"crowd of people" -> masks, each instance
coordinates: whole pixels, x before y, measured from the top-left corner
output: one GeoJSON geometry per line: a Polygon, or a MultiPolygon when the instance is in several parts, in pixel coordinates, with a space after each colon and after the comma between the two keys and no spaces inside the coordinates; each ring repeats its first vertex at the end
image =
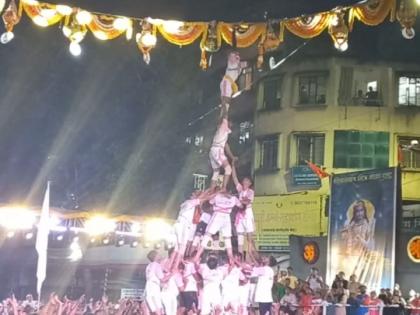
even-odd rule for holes
{"type": "MultiPolygon", "coordinates": [[[[164,262],[156,251],[151,251],[149,256],[154,262],[150,265],[156,268],[162,265],[163,276],[160,290],[153,291],[153,296],[145,292],[144,298],[110,301],[105,295],[99,300],[87,299],[84,295],[76,300],[71,300],[66,297],[60,298],[53,292],[46,303],[40,304],[29,294],[25,300],[19,301],[13,296],[0,303],[0,315],[28,315],[32,314],[53,315],[152,315],[156,314],[177,315],[217,314],[282,315],[420,315],[420,293],[410,290],[405,299],[398,284],[392,289],[381,289],[380,292],[370,291],[353,276],[346,280],[344,273],[339,273],[331,285],[326,285],[317,268],[312,268],[310,274],[304,279],[297,278],[292,267],[277,272],[269,265],[269,257],[262,257],[259,265],[253,266],[243,262],[239,254],[234,255],[235,263],[232,268],[228,260],[210,253],[203,264],[197,264],[191,258],[180,264],[181,268],[169,276],[164,271],[164,262]]],[[[146,290],[151,289],[148,283],[146,290]]]]}

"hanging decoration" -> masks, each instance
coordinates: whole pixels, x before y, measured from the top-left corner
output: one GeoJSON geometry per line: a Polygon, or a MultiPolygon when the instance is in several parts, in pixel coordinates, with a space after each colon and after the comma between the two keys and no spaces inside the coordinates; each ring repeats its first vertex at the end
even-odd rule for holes
{"type": "Polygon", "coordinates": [[[413,27],[415,23],[417,14],[417,9],[415,4],[413,0],[401,0],[397,11],[396,16],[401,25],[402,29],[402,34],[404,38],[408,39],[412,39],[415,35],[415,31],[413,27]]]}
{"type": "Polygon", "coordinates": [[[345,51],[348,47],[348,37],[355,20],[371,26],[379,25],[384,22],[388,15],[393,22],[395,16],[402,26],[402,35],[409,40],[415,36],[414,26],[417,14],[417,8],[414,0],[369,0],[365,3],[359,3],[353,6],[335,8],[329,11],[287,19],[274,19],[266,22],[252,23],[243,22],[235,23],[228,23],[220,21],[202,22],[193,22],[157,19],[148,17],[144,18],[117,16],[111,14],[87,11],[80,8],[57,4],[52,4],[35,0],[20,0],[18,7],[15,0],[11,0],[5,10],[6,0],[0,0],[0,9],[6,32],[1,35],[0,42],[5,44],[14,38],[13,30],[15,25],[19,23],[23,11],[37,26],[46,27],[60,23],[64,23],[63,32],[70,41],[70,50],[72,54],[77,55],[81,53],[80,43],[89,31],[99,40],[109,40],[121,37],[124,33],[127,40],[131,40],[135,28],[138,29],[135,40],[145,62],[149,64],[151,51],[156,45],[158,34],[170,43],[180,46],[190,45],[200,39],[200,48],[201,52],[200,65],[202,69],[206,69],[211,63],[211,55],[208,61],[206,53],[212,54],[220,50],[223,42],[229,45],[239,48],[245,48],[256,44],[258,56],[257,65],[260,69],[263,64],[265,54],[278,48],[284,40],[284,31],[287,30],[296,36],[306,39],[318,36],[327,29],[331,37],[335,47],[341,51],[345,51]],[[347,16],[348,20],[343,19],[347,16]]]}
{"type": "Polygon", "coordinates": [[[2,15],[2,17],[4,24],[6,32],[3,33],[0,37],[0,41],[3,45],[11,41],[14,37],[13,30],[15,25],[18,24],[21,18],[21,8],[17,8],[15,0],[10,0],[9,5],[2,15]]]}
{"type": "Polygon", "coordinates": [[[335,48],[341,51],[346,51],[348,48],[348,41],[349,29],[344,19],[345,11],[341,10],[337,10],[336,12],[330,15],[330,18],[328,30],[334,44],[335,48]]]}
{"type": "Polygon", "coordinates": [[[236,28],[236,47],[241,48],[245,48],[250,46],[254,44],[263,33],[265,30],[265,23],[249,24],[241,24],[237,25],[230,23],[225,23],[221,22],[221,34],[223,39],[227,44],[232,45],[233,41],[233,29],[236,28]]]}
{"type": "Polygon", "coordinates": [[[142,28],[141,32],[136,34],[136,42],[139,48],[143,55],[143,58],[147,65],[148,64],[149,64],[151,59],[150,54],[151,50],[155,47],[157,40],[156,34],[157,30],[156,26],[155,26],[145,20],[141,23],[141,28],[142,28]]]}
{"type": "Polygon", "coordinates": [[[176,45],[182,46],[191,44],[200,37],[203,33],[206,27],[206,23],[186,23],[178,21],[172,21],[154,20],[156,23],[150,22],[156,25],[160,34],[169,42],[176,45]]]}
{"type": "Polygon", "coordinates": [[[315,37],[320,35],[328,26],[331,14],[332,13],[328,12],[314,15],[306,16],[290,20],[285,22],[285,26],[287,30],[288,30],[295,35],[299,37],[307,39],[315,37]]]}
{"type": "Polygon", "coordinates": [[[80,23],[76,16],[71,17],[67,17],[64,25],[62,29],[64,35],[70,40],[70,44],[69,49],[70,53],[75,56],[79,56],[82,51],[80,43],[85,37],[87,33],[87,29],[86,25],[80,23]]]}
{"type": "Polygon", "coordinates": [[[394,19],[396,3],[396,0],[385,1],[377,0],[369,0],[366,4],[354,7],[349,10],[349,25],[350,29],[352,29],[355,18],[365,24],[371,26],[375,26],[383,23],[387,16],[391,15],[391,21],[395,20],[394,19]]]}
{"type": "Polygon", "coordinates": [[[33,22],[39,26],[43,27],[47,27],[55,24],[61,21],[64,15],[57,11],[56,6],[51,4],[45,3],[32,3],[34,4],[26,3],[22,3],[23,8],[26,14],[31,18],[33,22]]]}
{"type": "Polygon", "coordinates": [[[88,28],[93,34],[97,39],[104,40],[109,40],[114,39],[118,37],[128,30],[132,30],[131,21],[128,19],[124,20],[120,18],[122,20],[118,20],[112,16],[102,15],[92,15],[92,19],[87,25],[88,28]]]}
{"type": "Polygon", "coordinates": [[[258,46],[257,69],[261,69],[264,62],[264,54],[273,50],[277,49],[283,40],[283,33],[284,29],[281,25],[280,29],[280,33],[276,34],[274,30],[273,23],[269,21],[266,26],[266,30],[262,33],[260,44],[259,42],[258,46]]]}
{"type": "Polygon", "coordinates": [[[216,53],[220,48],[222,43],[221,30],[221,25],[215,21],[211,21],[207,26],[206,24],[200,44],[201,53],[200,66],[203,70],[206,70],[210,63],[207,62],[206,52],[212,53],[216,53]]]}

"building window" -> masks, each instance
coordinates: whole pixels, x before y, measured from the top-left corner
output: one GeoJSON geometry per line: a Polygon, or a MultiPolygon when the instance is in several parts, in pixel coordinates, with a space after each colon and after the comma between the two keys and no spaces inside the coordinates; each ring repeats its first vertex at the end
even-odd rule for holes
{"type": "Polygon", "coordinates": [[[196,135],[194,139],[194,145],[198,147],[198,146],[202,146],[203,145],[204,137],[202,136],[196,135]]]}
{"type": "Polygon", "coordinates": [[[243,69],[241,74],[238,79],[238,84],[239,90],[250,90],[252,85],[253,73],[253,68],[250,66],[243,69]]]}
{"type": "Polygon", "coordinates": [[[389,166],[389,133],[385,132],[344,131],[335,131],[334,146],[334,168],[384,168],[389,166]]]}
{"type": "Polygon", "coordinates": [[[204,191],[206,188],[206,184],[208,176],[207,175],[199,174],[193,174],[194,182],[194,189],[197,190],[204,191]]]}
{"type": "Polygon", "coordinates": [[[278,155],[279,137],[278,135],[274,135],[263,138],[259,140],[260,146],[259,168],[267,170],[273,170],[278,168],[278,155]]]}
{"type": "Polygon", "coordinates": [[[253,127],[252,123],[250,121],[240,122],[240,128],[239,143],[242,144],[246,144],[250,142],[251,142],[252,127],[253,127]]]}
{"type": "Polygon", "coordinates": [[[280,77],[274,77],[270,78],[267,78],[263,83],[263,104],[262,108],[265,110],[276,110],[280,108],[281,104],[281,92],[282,78],[280,77]]]}
{"type": "Polygon", "coordinates": [[[378,89],[378,82],[376,81],[371,81],[366,84],[366,92],[364,93],[362,89],[357,90],[357,95],[353,97],[353,100],[352,105],[361,106],[382,106],[382,102],[379,96],[378,89]]]}
{"type": "Polygon", "coordinates": [[[420,141],[420,137],[398,137],[398,143],[401,149],[401,156],[398,158],[403,161],[399,161],[402,167],[416,169],[414,168],[420,169],[420,147],[419,145],[420,141]]]}
{"type": "Polygon", "coordinates": [[[398,104],[401,106],[420,106],[420,74],[415,75],[404,75],[399,77],[398,98],[398,104]]]}
{"type": "Polygon", "coordinates": [[[314,104],[326,104],[326,74],[307,74],[299,76],[299,105],[314,104]]]}
{"type": "Polygon", "coordinates": [[[420,217],[416,217],[414,220],[414,228],[420,227],[420,217]]]}
{"type": "Polygon", "coordinates": [[[410,229],[411,227],[411,220],[409,219],[403,219],[402,225],[403,223],[403,228],[410,229]]]}
{"type": "Polygon", "coordinates": [[[309,161],[316,164],[320,165],[324,165],[324,152],[325,136],[322,134],[312,134],[299,134],[295,135],[296,143],[296,165],[306,165],[305,161],[309,161]]]}

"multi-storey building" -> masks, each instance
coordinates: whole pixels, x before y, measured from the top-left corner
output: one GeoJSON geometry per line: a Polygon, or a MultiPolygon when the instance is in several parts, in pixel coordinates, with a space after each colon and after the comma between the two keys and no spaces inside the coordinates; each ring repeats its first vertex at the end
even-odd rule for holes
{"type": "Polygon", "coordinates": [[[364,169],[381,168],[398,165],[399,159],[402,166],[402,197],[405,202],[420,202],[420,153],[415,149],[420,139],[420,64],[372,62],[364,63],[355,59],[332,57],[305,59],[287,63],[264,79],[258,87],[257,108],[255,119],[255,142],[253,168],[255,175],[255,186],[257,195],[276,195],[305,190],[316,194],[327,195],[329,190],[328,178],[317,184],[310,181],[308,186],[301,182],[297,183],[295,174],[300,172],[298,168],[306,165],[306,160],[322,166],[330,173],[338,173],[364,169]],[[399,146],[412,149],[403,149],[399,156],[399,146]]]}

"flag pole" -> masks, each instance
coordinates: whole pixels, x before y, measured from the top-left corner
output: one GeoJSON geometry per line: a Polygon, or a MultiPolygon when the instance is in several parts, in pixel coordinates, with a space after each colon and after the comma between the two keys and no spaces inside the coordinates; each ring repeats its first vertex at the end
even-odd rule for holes
{"type": "Polygon", "coordinates": [[[48,242],[49,230],[49,218],[50,196],[50,181],[48,181],[46,189],[42,206],[41,215],[39,220],[35,247],[38,254],[37,269],[36,275],[37,279],[38,310],[39,312],[41,297],[42,286],[46,277],[47,263],[48,242]]]}

